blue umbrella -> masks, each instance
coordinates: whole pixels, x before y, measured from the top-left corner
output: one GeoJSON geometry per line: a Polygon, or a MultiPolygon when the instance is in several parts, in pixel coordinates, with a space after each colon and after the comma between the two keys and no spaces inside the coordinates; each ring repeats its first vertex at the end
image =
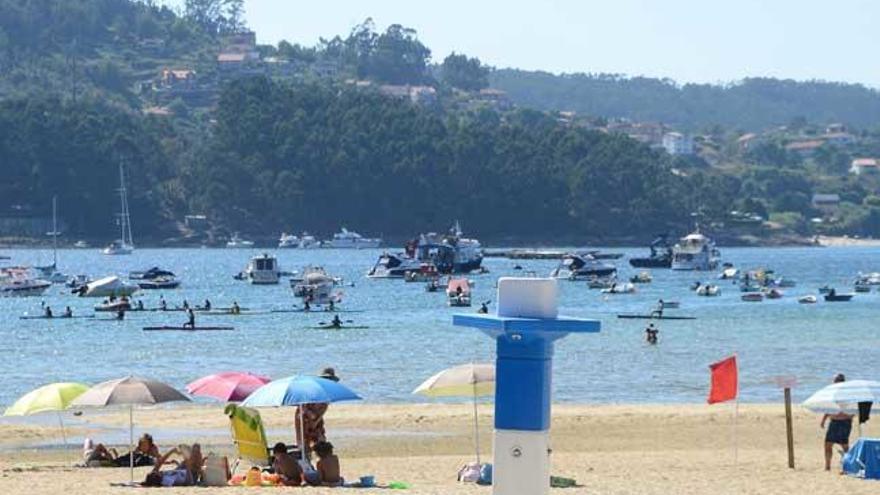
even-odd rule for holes
{"type": "Polygon", "coordinates": [[[313,376],[301,375],[295,375],[267,383],[253,392],[241,405],[249,407],[273,407],[328,403],[350,400],[361,400],[360,396],[346,386],[328,379],[313,376]]]}
{"type": "MultiPolygon", "coordinates": [[[[297,406],[307,404],[318,404],[361,399],[356,393],[347,387],[331,380],[319,377],[303,375],[294,375],[267,383],[253,392],[241,405],[248,407],[266,407],[297,406]]],[[[306,457],[306,449],[304,445],[301,451],[304,462],[306,457]]],[[[302,417],[299,424],[304,427],[302,417]]]]}

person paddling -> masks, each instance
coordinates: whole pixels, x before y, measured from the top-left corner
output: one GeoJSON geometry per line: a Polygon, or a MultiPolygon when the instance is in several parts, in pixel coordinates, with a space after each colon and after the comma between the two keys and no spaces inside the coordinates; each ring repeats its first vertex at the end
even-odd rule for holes
{"type": "Polygon", "coordinates": [[[335,314],[329,326],[332,328],[340,329],[341,328],[343,323],[338,314],[336,316],[335,314]]]}
{"type": "Polygon", "coordinates": [[[241,313],[241,309],[237,301],[234,301],[231,308],[231,313],[237,315],[241,313]]]}
{"type": "Polygon", "coordinates": [[[53,318],[53,313],[50,306],[46,304],[44,312],[44,316],[47,318],[53,318]]]}
{"type": "Polygon", "coordinates": [[[72,309],[69,307],[71,306],[67,306],[64,311],[63,316],[65,318],[72,318],[73,314],[72,309]]]}
{"type": "Polygon", "coordinates": [[[204,303],[204,310],[209,311],[210,311],[212,307],[211,303],[207,298],[204,303]]]}
{"type": "Polygon", "coordinates": [[[195,316],[194,311],[190,308],[187,309],[188,321],[183,326],[183,328],[195,329],[195,316]]]}

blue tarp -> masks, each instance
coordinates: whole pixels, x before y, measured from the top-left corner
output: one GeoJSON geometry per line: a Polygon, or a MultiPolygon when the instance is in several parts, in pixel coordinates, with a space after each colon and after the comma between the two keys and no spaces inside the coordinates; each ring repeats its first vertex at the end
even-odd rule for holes
{"type": "Polygon", "coordinates": [[[842,462],[843,471],[848,474],[856,476],[862,476],[866,479],[880,479],[880,439],[872,438],[861,438],[853,444],[848,452],[843,458],[842,462]]]}

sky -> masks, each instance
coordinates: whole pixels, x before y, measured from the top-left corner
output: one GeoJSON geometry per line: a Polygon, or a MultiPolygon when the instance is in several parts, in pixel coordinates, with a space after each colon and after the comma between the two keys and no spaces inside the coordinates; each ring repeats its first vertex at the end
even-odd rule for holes
{"type": "Polygon", "coordinates": [[[670,78],[680,82],[726,83],[748,77],[768,76],[801,80],[814,79],[860,83],[880,88],[880,66],[875,59],[880,43],[880,0],[469,0],[424,1],[420,0],[245,0],[247,24],[257,32],[259,43],[276,43],[282,39],[313,46],[322,37],[345,36],[353,26],[371,16],[379,29],[395,23],[414,28],[437,62],[453,51],[475,56],[491,66],[562,72],[614,73],[670,78]]]}

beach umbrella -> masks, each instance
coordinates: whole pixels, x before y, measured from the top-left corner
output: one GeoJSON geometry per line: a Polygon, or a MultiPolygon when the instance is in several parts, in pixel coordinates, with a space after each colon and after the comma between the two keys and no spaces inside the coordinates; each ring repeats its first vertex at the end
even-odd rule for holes
{"type": "Polygon", "coordinates": [[[61,412],[69,407],[72,401],[87,391],[89,386],[81,383],[69,382],[61,382],[48,384],[31,391],[20,398],[11,406],[5,410],[4,416],[22,416],[55,411],[57,414],[65,446],[68,444],[61,412]]]}
{"type": "Polygon", "coordinates": [[[231,371],[208,375],[192,382],[186,386],[187,393],[197,396],[211,397],[222,401],[235,402],[242,401],[257,389],[270,382],[270,378],[246,372],[239,372],[231,371]]]}
{"type": "Polygon", "coordinates": [[[129,406],[130,432],[130,482],[133,483],[134,442],[133,425],[133,406],[138,405],[152,405],[169,402],[180,401],[189,401],[190,399],[169,385],[153,380],[131,376],[108,381],[96,385],[75,399],[71,405],[89,407],[129,406]]]}
{"type": "Polygon", "coordinates": [[[495,395],[495,366],[491,364],[465,364],[441,371],[429,378],[415,389],[412,393],[432,397],[471,397],[473,401],[475,448],[478,465],[480,463],[477,397],[495,395]]]}
{"type": "Polygon", "coordinates": [[[880,382],[864,380],[850,380],[831,384],[819,390],[803,402],[803,406],[814,412],[824,414],[834,414],[838,413],[859,414],[858,402],[880,402],[880,382]]]}
{"type": "MultiPolygon", "coordinates": [[[[362,400],[359,395],[344,385],[332,380],[315,376],[301,375],[292,376],[272,381],[258,389],[246,398],[242,405],[248,407],[268,407],[299,406],[307,404],[322,404],[353,400],[362,400]]],[[[301,445],[302,457],[305,461],[306,449],[301,445]]],[[[304,428],[304,421],[300,417],[300,425],[304,428]]]]}

